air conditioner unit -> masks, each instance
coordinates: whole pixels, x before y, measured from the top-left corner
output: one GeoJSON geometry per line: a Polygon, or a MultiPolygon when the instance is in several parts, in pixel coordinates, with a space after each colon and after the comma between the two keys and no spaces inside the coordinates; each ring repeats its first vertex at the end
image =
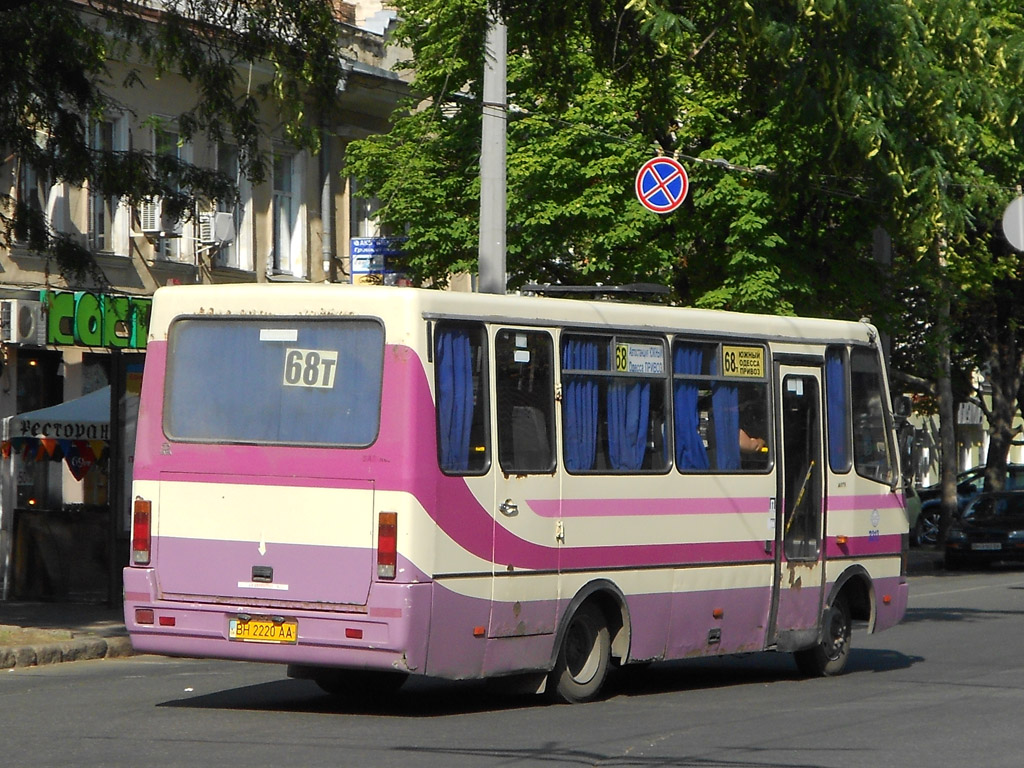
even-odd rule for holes
{"type": "Polygon", "coordinates": [[[198,221],[198,239],[202,245],[223,245],[231,242],[235,239],[234,218],[231,212],[204,212],[199,214],[198,221]]]}
{"type": "Polygon", "coordinates": [[[41,302],[30,300],[1,300],[0,305],[0,339],[6,343],[45,346],[47,335],[46,323],[41,302]]]}

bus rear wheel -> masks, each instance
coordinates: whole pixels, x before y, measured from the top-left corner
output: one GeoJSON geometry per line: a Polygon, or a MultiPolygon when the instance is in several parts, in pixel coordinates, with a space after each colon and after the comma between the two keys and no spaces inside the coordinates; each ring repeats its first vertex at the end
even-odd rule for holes
{"type": "Polygon", "coordinates": [[[554,668],[550,674],[549,690],[554,700],[569,703],[581,703],[594,700],[599,694],[609,671],[611,654],[610,632],[604,616],[594,603],[585,603],[573,614],[565,631],[554,668]]]}
{"type": "Polygon", "coordinates": [[[814,647],[795,652],[794,656],[798,669],[805,675],[814,677],[839,675],[844,671],[851,648],[851,616],[849,607],[844,596],[840,594],[826,610],[823,617],[822,641],[814,647]]]}

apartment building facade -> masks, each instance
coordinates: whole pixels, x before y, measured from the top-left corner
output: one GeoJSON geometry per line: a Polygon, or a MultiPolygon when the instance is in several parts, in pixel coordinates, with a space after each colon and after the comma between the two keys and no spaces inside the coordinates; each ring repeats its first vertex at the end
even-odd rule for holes
{"type": "MultiPolygon", "coordinates": [[[[240,282],[350,282],[352,238],[375,237],[370,207],[355,198],[341,171],[347,142],[387,130],[389,118],[406,85],[392,69],[393,55],[385,37],[394,14],[375,2],[335,2],[340,46],[346,60],[345,77],[338,85],[336,121],[321,127],[321,150],[315,154],[289,145],[268,105],[261,117],[266,130],[259,140],[269,169],[265,182],[252,185],[240,171],[238,150],[230,144],[203,140],[183,141],[173,119],[197,98],[186,79],[139,68],[143,84],[111,93],[124,109],[89,124],[89,141],[94,148],[115,151],[140,148],[218,170],[237,180],[238,200],[201,202],[183,221],[170,218],[158,198],[133,206],[89,189],[43,178],[15,155],[0,164],[0,184],[15,198],[45,214],[52,227],[89,251],[98,271],[72,279],[60,275],[49,258],[18,242],[0,249],[0,415],[5,421],[0,453],[0,599],[103,599],[120,592],[114,581],[127,547],[131,457],[132,396],[137,393],[144,363],[149,304],[157,288],[173,284],[240,282]],[[83,401],[94,402],[112,387],[107,431],[88,431],[83,401]]],[[[123,82],[127,65],[111,60],[109,83],[123,82]]],[[[257,83],[271,73],[254,64],[248,82],[257,83]]]]}

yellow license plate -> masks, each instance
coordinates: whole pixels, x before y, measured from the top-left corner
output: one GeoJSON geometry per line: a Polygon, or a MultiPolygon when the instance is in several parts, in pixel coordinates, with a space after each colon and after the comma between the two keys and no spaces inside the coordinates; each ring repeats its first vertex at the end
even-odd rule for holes
{"type": "Polygon", "coordinates": [[[235,618],[229,620],[229,639],[242,641],[272,643],[297,643],[298,627],[297,621],[291,620],[276,622],[270,619],[254,618],[247,620],[235,618]]]}

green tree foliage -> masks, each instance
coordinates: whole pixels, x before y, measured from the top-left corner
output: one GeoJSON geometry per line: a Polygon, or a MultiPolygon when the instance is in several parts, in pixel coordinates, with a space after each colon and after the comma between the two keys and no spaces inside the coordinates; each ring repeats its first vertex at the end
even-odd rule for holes
{"type": "MultiPolygon", "coordinates": [[[[258,143],[268,132],[258,116],[261,101],[275,105],[287,136],[299,146],[315,147],[317,139],[315,119],[330,111],[343,70],[330,0],[164,0],[159,11],[125,0],[8,0],[0,18],[0,50],[4,51],[3,97],[0,101],[0,148],[50,182],[88,183],[105,195],[121,197],[132,204],[159,195],[172,215],[185,215],[198,197],[229,199],[236,193],[232,181],[219,174],[136,148],[121,153],[92,150],[87,137],[90,122],[125,107],[114,99],[115,86],[145,88],[147,73],[180,75],[194,86],[194,101],[173,117],[182,142],[204,134],[214,141],[227,139],[238,146],[243,173],[254,182],[264,178],[266,162],[258,143]],[[248,78],[251,63],[272,69],[270,80],[252,88],[248,78]],[[126,76],[114,82],[110,61],[133,62],[126,76]]],[[[0,198],[0,233],[8,246],[13,237],[55,258],[61,271],[81,275],[92,263],[88,253],[51,229],[44,217],[21,202],[0,198]]]]}
{"type": "MultiPolygon", "coordinates": [[[[533,280],[614,281],[635,277],[672,284],[679,300],[702,306],[854,317],[869,313],[885,325],[899,327],[903,299],[872,254],[876,229],[882,227],[894,237],[894,276],[924,284],[926,303],[943,284],[934,265],[939,242],[944,243],[954,285],[989,278],[967,245],[979,201],[998,206],[991,170],[982,157],[1012,150],[1007,132],[1014,99],[998,92],[1020,74],[1011,61],[1016,15],[1008,3],[962,0],[933,2],[862,0],[694,2],[592,0],[573,4],[507,0],[502,5],[509,32],[509,267],[512,286],[533,280]],[[632,195],[633,176],[644,159],[658,152],[677,155],[689,168],[692,194],[683,209],[663,218],[643,210],[632,195]]],[[[353,144],[348,168],[383,205],[380,218],[395,230],[409,233],[410,271],[420,280],[443,281],[449,271],[473,270],[476,258],[477,183],[484,1],[402,0],[399,38],[412,53],[419,103],[410,103],[391,134],[353,144]]]]}
{"type": "MultiPolygon", "coordinates": [[[[631,282],[639,278],[663,281],[674,256],[673,225],[644,214],[631,194],[636,169],[652,154],[650,122],[665,133],[672,110],[669,98],[659,120],[652,119],[655,92],[669,92],[678,85],[669,62],[657,59],[654,42],[635,33],[636,16],[621,9],[615,18],[591,13],[587,5],[541,3],[525,7],[520,17],[509,16],[508,227],[508,262],[513,286],[535,281],[631,282]]],[[[435,1],[403,3],[399,40],[412,50],[418,101],[411,102],[391,133],[351,144],[346,162],[366,193],[382,200],[382,222],[408,235],[406,269],[417,281],[443,284],[452,272],[476,270],[478,236],[480,104],[485,3],[435,1]]]]}

